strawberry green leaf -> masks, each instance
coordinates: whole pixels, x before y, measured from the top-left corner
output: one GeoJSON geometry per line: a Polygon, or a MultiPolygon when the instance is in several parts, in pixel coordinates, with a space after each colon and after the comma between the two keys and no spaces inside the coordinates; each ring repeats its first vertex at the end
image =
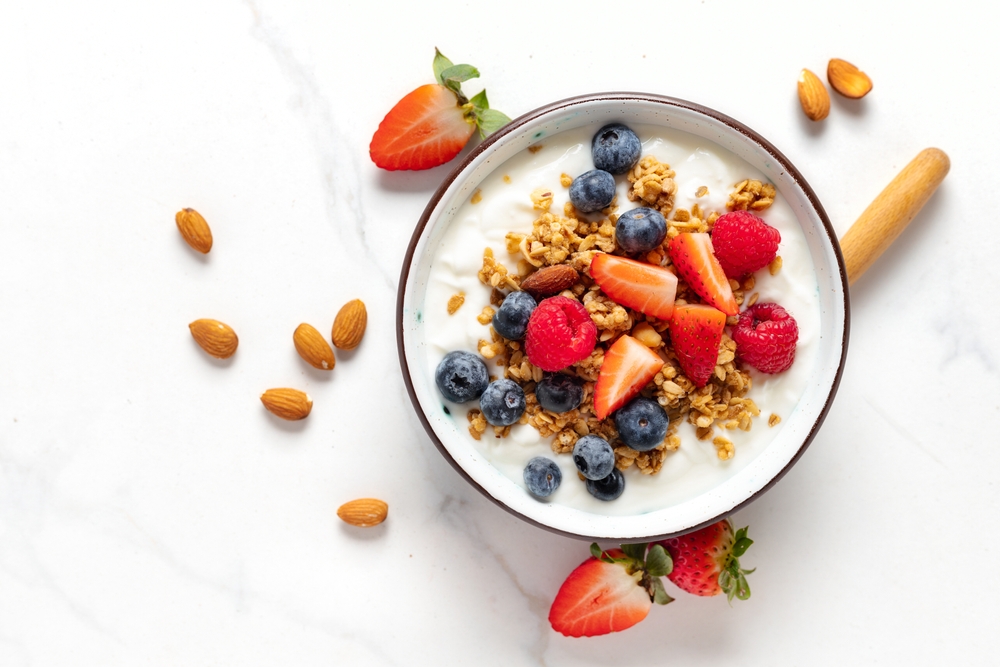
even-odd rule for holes
{"type": "Polygon", "coordinates": [[[662,545],[656,544],[650,549],[646,559],[646,568],[650,575],[657,577],[665,576],[671,573],[673,569],[673,564],[671,558],[662,545]]]}
{"type": "Polygon", "coordinates": [[[647,544],[645,543],[640,543],[638,544],[625,544],[621,545],[621,549],[627,556],[636,560],[642,561],[645,559],[645,555],[647,544]]]}
{"type": "Polygon", "coordinates": [[[492,134],[511,121],[509,117],[502,113],[493,109],[485,109],[477,114],[477,122],[481,134],[484,138],[492,134]]]}
{"type": "Polygon", "coordinates": [[[603,555],[603,551],[596,542],[591,544],[590,549],[591,556],[597,559],[601,559],[603,555]]]}
{"type": "Polygon", "coordinates": [[[745,554],[748,548],[754,543],[752,539],[744,537],[735,542],[732,552],[732,557],[737,558],[745,554]]]}
{"type": "Polygon", "coordinates": [[[473,106],[474,110],[478,113],[488,109],[489,105],[485,89],[470,99],[470,102],[473,106]]]}
{"type": "Polygon", "coordinates": [[[749,585],[745,577],[743,572],[740,572],[736,580],[735,595],[739,600],[746,600],[750,597],[751,593],[749,585]]]}
{"type": "Polygon", "coordinates": [[[444,81],[441,75],[444,71],[454,66],[453,63],[436,48],[435,49],[435,56],[433,62],[433,69],[435,78],[439,83],[444,84],[444,81]]]}
{"type": "Polygon", "coordinates": [[[655,604],[662,605],[667,604],[675,600],[666,591],[660,578],[657,577],[652,580],[651,584],[653,589],[653,594],[652,599],[655,604]]]}

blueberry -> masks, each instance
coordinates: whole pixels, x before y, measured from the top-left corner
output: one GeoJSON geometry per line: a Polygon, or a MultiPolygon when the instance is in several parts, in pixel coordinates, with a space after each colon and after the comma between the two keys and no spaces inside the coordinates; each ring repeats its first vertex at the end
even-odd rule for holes
{"type": "Polygon", "coordinates": [[[640,157],[641,149],[641,144],[636,133],[624,125],[617,123],[613,123],[605,126],[594,135],[592,142],[592,153],[595,166],[599,169],[618,175],[626,173],[634,166],[640,157]]]}
{"type": "Polygon", "coordinates": [[[586,489],[597,499],[605,501],[610,501],[615,499],[621,495],[624,490],[625,484],[625,480],[623,475],[620,470],[614,468],[611,473],[602,479],[598,480],[586,480],[586,489]]]}
{"type": "Polygon", "coordinates": [[[579,439],[573,449],[573,459],[577,468],[583,476],[589,480],[600,480],[610,475],[615,465],[615,457],[612,447],[605,439],[595,435],[586,435],[579,439]]]}
{"type": "Polygon", "coordinates": [[[638,451],[649,451],[661,443],[666,435],[669,423],[669,419],[665,411],[655,400],[643,397],[638,397],[617,411],[614,417],[617,430],[622,441],[630,447],[638,451]]]}
{"type": "Polygon", "coordinates": [[[491,383],[487,386],[480,399],[480,407],[487,422],[495,426],[505,426],[513,424],[519,420],[526,407],[526,400],[522,387],[512,380],[504,378],[491,383]]]}
{"type": "Polygon", "coordinates": [[[530,493],[537,497],[546,497],[552,494],[560,485],[562,476],[561,471],[557,464],[549,458],[539,456],[531,459],[526,466],[523,473],[525,483],[530,493]]]}
{"type": "Polygon", "coordinates": [[[489,377],[486,365],[479,357],[471,353],[463,351],[454,351],[447,354],[438,365],[435,374],[435,381],[438,388],[445,398],[456,403],[463,403],[480,397],[489,383],[489,377]]]}
{"type": "Polygon", "coordinates": [[[519,340],[524,337],[529,317],[537,304],[534,298],[526,292],[520,291],[514,291],[507,295],[502,304],[493,317],[492,324],[497,333],[509,340],[519,340]]]}
{"type": "Polygon", "coordinates": [[[645,253],[659,246],[666,236],[667,229],[666,222],[662,214],[653,209],[642,207],[628,210],[621,214],[617,220],[615,234],[618,245],[628,254],[633,254],[645,253]]]}
{"type": "Polygon", "coordinates": [[[535,392],[539,405],[544,409],[554,413],[562,413],[570,411],[576,408],[581,404],[583,397],[583,388],[582,381],[570,375],[560,373],[545,376],[536,386],[535,392]]]}
{"type": "Polygon", "coordinates": [[[614,178],[610,173],[600,170],[591,170],[575,178],[569,188],[569,194],[571,202],[578,211],[586,213],[598,211],[610,205],[615,195],[615,183],[614,178]]]}

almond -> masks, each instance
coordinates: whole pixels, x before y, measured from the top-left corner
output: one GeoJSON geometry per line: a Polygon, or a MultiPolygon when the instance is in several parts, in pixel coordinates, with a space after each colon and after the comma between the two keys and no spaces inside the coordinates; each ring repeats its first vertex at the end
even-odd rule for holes
{"type": "Polygon", "coordinates": [[[333,370],[335,363],[334,351],[316,328],[306,323],[302,323],[296,329],[293,335],[293,341],[298,354],[308,363],[319,370],[333,370]]]}
{"type": "Polygon", "coordinates": [[[854,65],[841,59],[834,58],[829,61],[827,72],[827,77],[830,84],[837,92],[846,97],[853,99],[862,98],[872,90],[873,86],[871,79],[854,65]]]}
{"type": "Polygon", "coordinates": [[[211,250],[213,242],[212,233],[204,217],[196,211],[190,208],[184,208],[176,214],[175,219],[177,227],[185,241],[193,248],[199,252],[206,254],[211,250]]]}
{"type": "Polygon", "coordinates": [[[276,388],[265,391],[259,398],[268,411],[283,419],[290,420],[301,420],[310,414],[313,403],[311,398],[304,392],[289,388],[276,388]]]}
{"type": "Polygon", "coordinates": [[[235,352],[238,345],[238,338],[234,330],[224,323],[211,319],[199,319],[188,324],[191,334],[200,347],[211,356],[221,359],[230,358],[235,352]]]}
{"type": "Polygon", "coordinates": [[[807,117],[815,122],[821,120],[828,116],[830,108],[830,100],[829,95],[823,83],[814,73],[807,69],[802,69],[798,81],[798,93],[801,105],[807,117]]]}
{"type": "Polygon", "coordinates": [[[371,527],[381,523],[387,518],[388,506],[384,501],[371,498],[360,498],[341,505],[337,512],[338,517],[350,525],[362,527],[371,527]]]}
{"type": "Polygon", "coordinates": [[[367,312],[364,303],[358,298],[347,303],[341,308],[336,317],[332,329],[332,339],[334,346],[341,349],[350,350],[358,346],[365,332],[367,321],[367,312]]]}
{"type": "Polygon", "coordinates": [[[521,283],[521,288],[536,298],[556,294],[574,285],[579,279],[579,274],[573,267],[563,264],[541,268],[525,278],[521,283]]]}

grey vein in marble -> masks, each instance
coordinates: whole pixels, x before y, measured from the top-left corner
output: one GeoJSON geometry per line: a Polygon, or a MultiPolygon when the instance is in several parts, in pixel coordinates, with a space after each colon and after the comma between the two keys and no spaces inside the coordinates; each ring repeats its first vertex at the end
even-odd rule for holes
{"type": "Polygon", "coordinates": [[[244,0],[254,18],[252,35],[269,49],[279,68],[297,93],[302,113],[314,138],[314,146],[317,151],[322,179],[325,185],[325,201],[328,220],[331,225],[339,226],[338,220],[344,217],[341,212],[342,207],[347,209],[353,222],[353,227],[344,226],[345,238],[353,237],[361,251],[385,282],[386,286],[395,291],[395,266],[391,270],[379,263],[379,255],[370,247],[365,228],[366,218],[361,206],[359,170],[346,141],[339,131],[329,103],[322,94],[316,77],[295,55],[290,47],[282,42],[279,30],[269,23],[254,0],[244,0]]]}

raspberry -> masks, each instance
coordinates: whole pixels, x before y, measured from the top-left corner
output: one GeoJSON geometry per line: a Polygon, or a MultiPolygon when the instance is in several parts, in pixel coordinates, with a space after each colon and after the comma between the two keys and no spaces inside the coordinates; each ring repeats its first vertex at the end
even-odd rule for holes
{"type": "Polygon", "coordinates": [[[738,210],[724,214],[718,218],[712,230],[711,238],[715,254],[727,277],[739,279],[766,266],[775,258],[781,238],[779,232],[759,217],[746,211],[738,210]]]}
{"type": "Polygon", "coordinates": [[[732,332],[732,337],[737,345],[736,354],[740,360],[764,373],[772,374],[786,371],[793,364],[798,336],[798,328],[795,320],[783,307],[775,303],[757,303],[743,312],[732,332]]]}
{"type": "Polygon", "coordinates": [[[583,305],[577,301],[563,296],[554,296],[540,302],[532,313],[528,322],[525,340],[525,350],[530,362],[545,371],[554,372],[567,367],[588,357],[595,347],[597,338],[597,329],[583,305]]]}

